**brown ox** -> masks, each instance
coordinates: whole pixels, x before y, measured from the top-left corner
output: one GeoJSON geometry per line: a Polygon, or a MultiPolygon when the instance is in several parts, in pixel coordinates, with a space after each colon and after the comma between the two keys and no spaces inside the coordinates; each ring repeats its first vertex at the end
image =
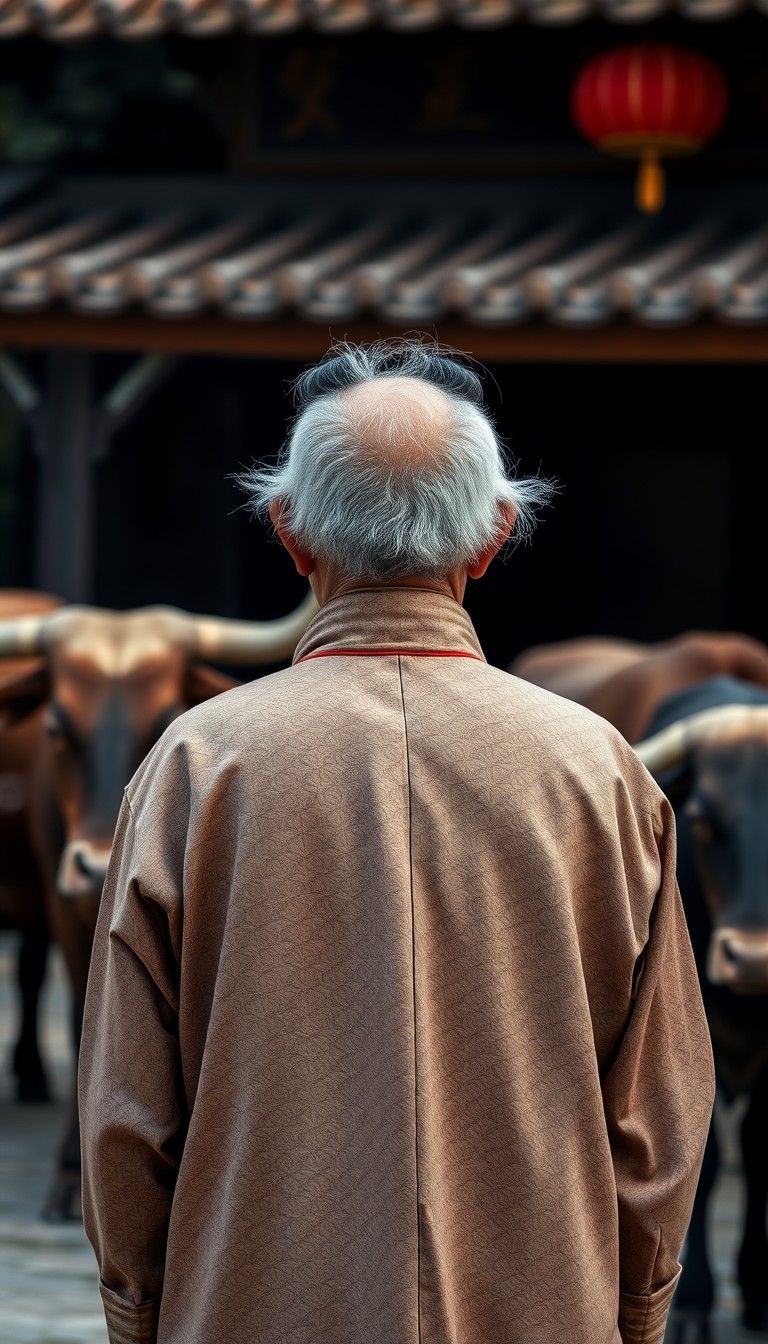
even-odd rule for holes
{"type": "MultiPolygon", "coordinates": [[[[232,678],[206,664],[207,660],[229,664],[271,663],[289,657],[316,607],[312,594],[290,616],[271,622],[245,622],[193,615],[159,606],[124,612],[56,605],[56,598],[29,599],[27,613],[8,617],[8,605],[25,606],[25,594],[9,596],[0,628],[0,756],[0,800],[4,783],[5,809],[0,818],[0,837],[3,841],[0,897],[6,921],[27,932],[21,966],[35,999],[44,966],[45,930],[49,931],[62,950],[72,984],[76,1042],[79,1032],[97,910],[123,790],[145,755],[172,720],[192,706],[237,684],[232,678]],[[26,965],[34,952],[34,976],[26,965]]],[[[45,1213],[52,1218],[76,1216],[79,1187],[79,1132],[74,1102],[45,1213]]],[[[35,1072],[34,1002],[24,1017],[17,1059],[35,1072]]]]}
{"type": "Polygon", "coordinates": [[[629,742],[638,742],[649,727],[661,703],[674,692],[716,676],[726,675],[768,687],[768,648],[760,641],[739,633],[693,632],[651,645],[610,638],[581,638],[533,647],[521,653],[509,667],[511,673],[585,705],[614,724],[629,742]]]}
{"type": "MultiPolygon", "coordinates": [[[[749,1100],[741,1135],[747,1199],[737,1268],[747,1328],[768,1330],[768,1238],[765,1233],[768,1186],[768,647],[744,635],[691,633],[658,645],[646,646],[616,640],[584,639],[530,649],[510,665],[511,672],[584,704],[615,724],[659,780],[675,806],[678,840],[677,873],[710,1028],[721,1095],[728,1100],[741,1093],[749,1100]]],[[[706,1244],[706,1209],[719,1166],[715,1130],[710,1136],[690,1226],[676,1317],[670,1329],[672,1344],[711,1344],[708,1316],[713,1302],[713,1281],[706,1244]]]]}
{"type": "MultiPolygon", "coordinates": [[[[44,977],[49,940],[42,881],[31,847],[28,824],[29,768],[39,733],[39,716],[29,713],[14,731],[0,735],[0,923],[22,933],[18,972],[21,1016],[20,1027],[13,1057],[18,1099],[24,1101],[39,1101],[48,1099],[48,1088],[38,1049],[37,1026],[38,1000],[44,977]]],[[[41,592],[0,592],[0,621],[24,613],[34,615],[47,614],[62,604],[59,599],[41,592]]],[[[4,689],[23,681],[39,667],[38,660],[20,657],[0,660],[0,706],[4,689]]],[[[0,708],[0,727],[3,722],[3,712],[0,708]]]]}

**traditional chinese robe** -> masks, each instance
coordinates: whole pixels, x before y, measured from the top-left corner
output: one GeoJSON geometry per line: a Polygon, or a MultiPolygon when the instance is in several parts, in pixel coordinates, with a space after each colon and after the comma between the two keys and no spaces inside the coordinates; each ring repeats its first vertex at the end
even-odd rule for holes
{"type": "Polygon", "coordinates": [[[712,1109],[713,1079],[710,1044],[675,878],[674,824],[670,806],[623,738],[600,717],[487,665],[466,612],[447,595],[400,587],[362,590],[334,598],[314,617],[290,668],[235,689],[184,714],[168,730],[127,788],[95,940],[80,1066],[86,1228],[96,1250],[112,1344],[660,1344],[712,1109]]]}

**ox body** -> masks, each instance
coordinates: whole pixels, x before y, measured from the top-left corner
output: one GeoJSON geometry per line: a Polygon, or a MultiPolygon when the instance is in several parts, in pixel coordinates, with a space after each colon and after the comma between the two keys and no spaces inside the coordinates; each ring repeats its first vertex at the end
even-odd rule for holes
{"type": "MultiPolygon", "coordinates": [[[[12,1061],[18,1100],[29,1103],[49,1100],[49,1089],[38,1046],[38,1005],[47,963],[49,933],[42,875],[32,847],[30,831],[30,804],[34,783],[34,765],[41,736],[43,708],[33,701],[25,715],[3,709],[6,694],[15,697],[17,686],[26,684],[30,675],[39,670],[39,660],[21,657],[0,659],[0,925],[21,932],[17,974],[19,993],[20,1023],[12,1061]],[[12,731],[1,731],[11,717],[15,723],[12,731]]],[[[24,614],[47,614],[60,606],[60,600],[48,594],[24,591],[0,591],[0,620],[24,614]]]]}
{"type": "MultiPolygon", "coordinates": [[[[64,606],[44,612],[30,600],[31,611],[7,616],[0,623],[0,708],[0,785],[5,779],[6,809],[0,816],[0,915],[24,934],[20,971],[24,1009],[15,1060],[20,1095],[47,1091],[36,1042],[36,1002],[44,970],[48,934],[61,946],[73,990],[74,1039],[78,1045],[94,928],[124,787],[167,726],[187,709],[238,684],[233,678],[206,664],[205,659],[226,663],[276,662],[290,655],[317,605],[310,595],[292,615],[273,622],[241,622],[194,616],[168,608],[146,608],[128,612],[64,606]]],[[[45,1212],[51,1218],[75,1217],[79,1211],[80,1144],[76,1103],[74,1098],[45,1212]]],[[[24,594],[18,594],[14,605],[24,607],[24,594]]]]}
{"type": "MultiPolygon", "coordinates": [[[[741,1095],[748,1099],[741,1135],[746,1201],[738,1268],[745,1327],[760,1331],[768,1329],[768,1239],[765,1232],[768,1195],[768,688],[768,649],[747,637],[692,634],[655,648],[614,641],[583,640],[529,650],[511,665],[511,672],[575,699],[609,718],[628,736],[675,806],[678,837],[677,873],[710,1029],[721,1096],[728,1102],[741,1095]]],[[[690,1225],[672,1338],[675,1344],[709,1344],[714,1287],[706,1239],[707,1205],[718,1171],[717,1135],[712,1126],[690,1225]]]]}

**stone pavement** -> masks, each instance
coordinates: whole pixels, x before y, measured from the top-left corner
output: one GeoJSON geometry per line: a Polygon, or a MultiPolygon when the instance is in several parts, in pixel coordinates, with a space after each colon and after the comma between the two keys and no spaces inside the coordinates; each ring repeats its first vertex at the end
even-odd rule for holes
{"type": "Polygon", "coordinates": [[[5,933],[0,936],[0,1344],[108,1344],[99,1295],[95,1258],[80,1226],[43,1223],[39,1215],[46,1195],[54,1151],[65,1122],[65,1102],[72,1072],[66,990],[59,956],[52,957],[43,1010],[43,1053],[57,1099],[53,1106],[19,1106],[12,1102],[8,1060],[13,1031],[10,969],[14,939],[5,933]]]}
{"type": "MultiPolygon", "coordinates": [[[[57,1096],[56,1105],[45,1107],[13,1105],[7,1063],[12,1033],[13,1009],[9,977],[14,941],[12,935],[0,934],[0,1344],[107,1344],[93,1254],[80,1226],[47,1225],[38,1217],[47,1189],[53,1153],[64,1123],[64,1104],[72,1066],[67,1030],[67,999],[60,959],[54,955],[45,996],[43,1018],[43,1048],[57,1096]]],[[[768,1337],[742,1331],[736,1321],[737,1297],[732,1275],[741,1195],[733,1135],[739,1112],[719,1114],[722,1140],[729,1156],[728,1167],[720,1181],[712,1213],[718,1294],[713,1344],[759,1344],[768,1337]]]]}

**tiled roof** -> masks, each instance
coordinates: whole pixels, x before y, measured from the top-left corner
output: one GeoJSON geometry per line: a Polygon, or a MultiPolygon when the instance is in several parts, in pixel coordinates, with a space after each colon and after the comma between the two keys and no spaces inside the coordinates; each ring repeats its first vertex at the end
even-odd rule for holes
{"type": "Polygon", "coordinates": [[[376,24],[390,29],[419,31],[448,22],[467,28],[491,28],[522,19],[549,25],[569,24],[590,17],[604,17],[619,23],[638,23],[671,12],[701,21],[737,15],[747,5],[760,11],[768,10],[768,0],[0,0],[0,37],[32,33],[60,41],[73,41],[103,33],[126,39],[145,39],[173,30],[202,38],[238,29],[258,33],[283,33],[303,27],[329,32],[350,32],[376,24]]]}
{"type": "Polygon", "coordinates": [[[169,204],[181,191],[150,207],[139,188],[105,209],[98,200],[117,200],[105,185],[84,198],[55,187],[27,206],[7,206],[0,216],[0,311],[21,314],[57,308],[98,317],[142,311],[166,320],[218,314],[243,322],[291,316],[324,323],[370,316],[395,324],[429,323],[449,317],[480,325],[509,325],[541,320],[577,328],[624,319],[657,327],[690,323],[705,314],[727,323],[768,323],[768,208],[753,200],[751,206],[720,216],[710,207],[652,222],[630,211],[624,216],[597,206],[582,211],[529,197],[515,203],[468,205],[466,214],[452,213],[426,196],[424,206],[390,188],[390,207],[335,203],[320,209],[311,200],[271,199],[249,187],[236,201],[219,201],[215,212],[203,203],[169,204]]]}

